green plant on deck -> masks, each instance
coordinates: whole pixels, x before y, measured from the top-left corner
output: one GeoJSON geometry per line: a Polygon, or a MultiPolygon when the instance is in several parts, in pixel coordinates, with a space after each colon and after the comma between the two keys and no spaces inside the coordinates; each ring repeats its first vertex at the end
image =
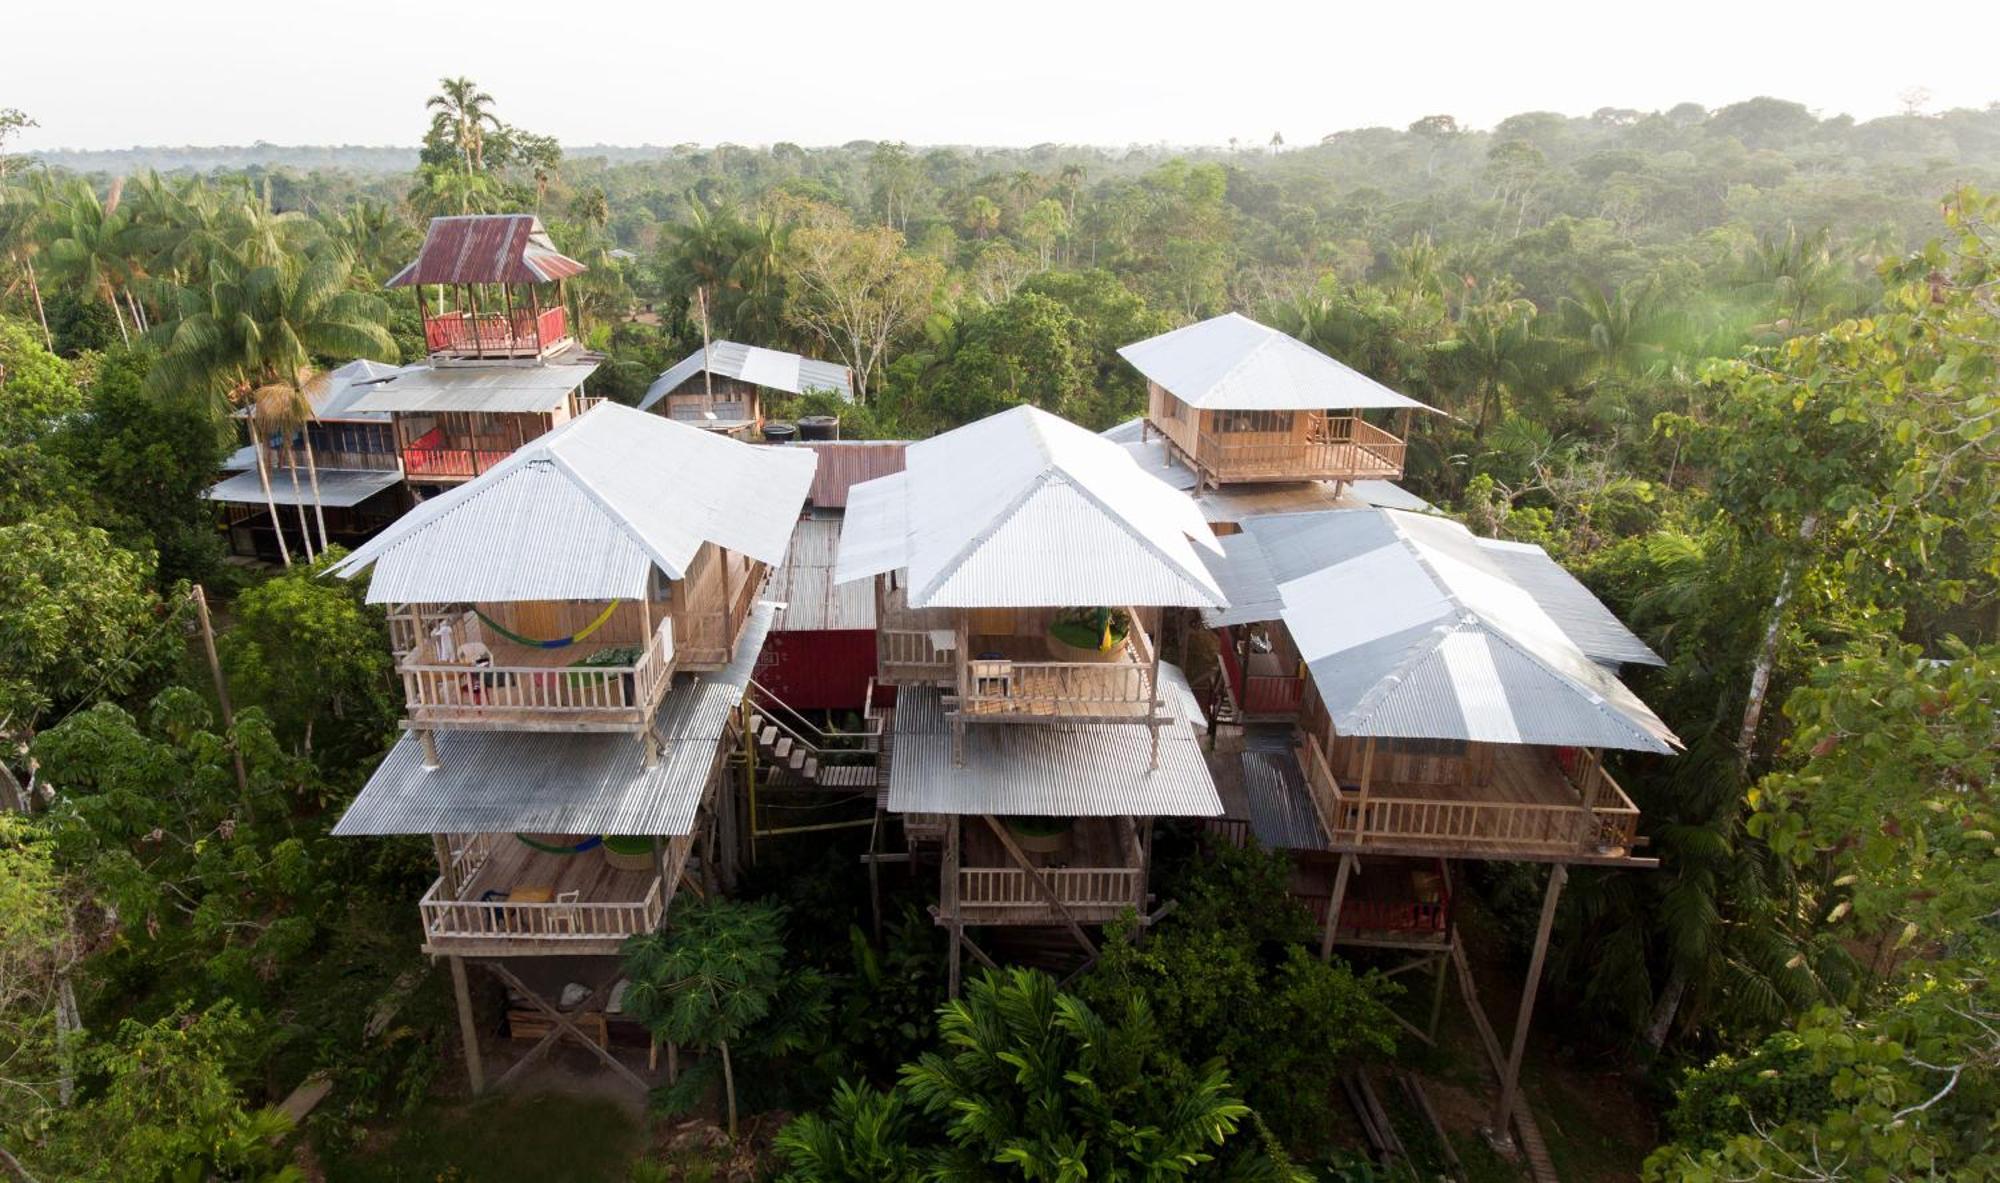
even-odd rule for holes
{"type": "Polygon", "coordinates": [[[1049,630],[1050,635],[1059,641],[1074,648],[1097,650],[1109,649],[1104,643],[1107,629],[1113,646],[1126,639],[1130,634],[1131,620],[1129,613],[1120,608],[1094,607],[1075,607],[1058,610],[1049,630]]]}

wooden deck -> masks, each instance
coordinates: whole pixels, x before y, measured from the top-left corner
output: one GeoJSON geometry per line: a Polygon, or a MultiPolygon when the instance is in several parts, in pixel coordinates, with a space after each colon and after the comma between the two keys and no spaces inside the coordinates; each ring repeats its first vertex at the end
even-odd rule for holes
{"type": "MultiPolygon", "coordinates": [[[[1124,818],[1077,818],[1064,848],[1051,853],[1025,852],[1076,922],[1093,925],[1115,920],[1128,908],[1144,912],[1146,886],[1142,858],[1135,835],[1127,837],[1124,818]]],[[[958,818],[963,828],[955,891],[948,886],[939,911],[939,923],[949,923],[955,912],[968,925],[1058,925],[1064,917],[1013,858],[981,817],[958,818]]]]}
{"type": "MultiPolygon", "coordinates": [[[[461,885],[452,892],[440,878],[421,900],[426,952],[469,956],[534,954],[616,954],[626,937],[658,928],[674,891],[651,870],[622,870],[610,864],[601,846],[573,854],[552,854],[531,848],[509,833],[452,837],[455,873],[461,885]]],[[[664,857],[669,876],[677,877],[692,847],[689,838],[669,839],[664,857]]]]}
{"type": "Polygon", "coordinates": [[[1152,714],[1151,661],[1142,657],[1142,633],[1135,631],[1134,636],[1119,645],[1115,659],[1103,661],[1053,661],[1047,641],[1042,637],[971,635],[966,684],[958,697],[958,710],[976,721],[1000,721],[1015,718],[1145,722],[1152,714]]]}
{"type": "Polygon", "coordinates": [[[490,665],[437,662],[434,649],[426,643],[407,653],[398,667],[405,689],[406,727],[428,727],[586,731],[639,731],[644,730],[672,681],[677,659],[672,618],[658,621],[651,643],[632,664],[580,667],[578,663],[610,649],[635,647],[615,636],[554,649],[512,643],[490,629],[482,630],[481,639],[493,658],[490,665]]]}
{"type": "Polygon", "coordinates": [[[1638,811],[1614,780],[1593,762],[1579,771],[1565,771],[1550,749],[1518,745],[1494,745],[1492,780],[1480,785],[1371,783],[1364,801],[1358,785],[1336,780],[1314,739],[1298,752],[1314,803],[1331,838],[1330,850],[1441,856],[1537,858],[1561,861],[1627,861],[1636,835],[1638,811]]]}

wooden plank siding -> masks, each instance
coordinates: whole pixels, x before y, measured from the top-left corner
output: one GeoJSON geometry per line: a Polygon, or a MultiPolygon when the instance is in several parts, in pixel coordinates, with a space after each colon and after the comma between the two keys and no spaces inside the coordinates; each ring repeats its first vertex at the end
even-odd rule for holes
{"type": "Polygon", "coordinates": [[[1398,479],[1403,473],[1407,445],[1400,437],[1369,422],[1358,413],[1342,415],[1320,410],[1265,411],[1197,410],[1154,383],[1149,383],[1148,421],[1209,484],[1304,480],[1398,479]]]}

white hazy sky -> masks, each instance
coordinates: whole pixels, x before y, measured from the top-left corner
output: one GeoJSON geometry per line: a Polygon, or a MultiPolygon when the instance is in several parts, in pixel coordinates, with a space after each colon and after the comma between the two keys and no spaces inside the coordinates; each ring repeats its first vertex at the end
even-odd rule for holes
{"type": "Polygon", "coordinates": [[[992,145],[1264,142],[1275,129],[1293,144],[1355,126],[1400,125],[1434,112],[1483,128],[1516,111],[1547,109],[1582,115],[1603,105],[1653,109],[1691,100],[1711,107],[1765,93],[1864,119],[1897,111],[1904,91],[1927,88],[1932,110],[2000,101],[2000,0],[1944,0],[1903,7],[1844,0],[1684,0],[1664,5],[1575,0],[1176,3],[1022,0],[675,2],[463,0],[106,0],[93,4],[6,0],[0,107],[21,107],[42,124],[23,138],[25,150],[197,144],[416,144],[424,127],[423,103],[441,74],[469,74],[497,97],[500,117],[572,144],[843,142],[859,138],[992,145]]]}

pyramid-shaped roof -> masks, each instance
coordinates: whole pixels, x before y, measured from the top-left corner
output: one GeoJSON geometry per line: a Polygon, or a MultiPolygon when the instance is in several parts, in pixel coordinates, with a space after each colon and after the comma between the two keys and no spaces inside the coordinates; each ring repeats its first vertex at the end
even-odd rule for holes
{"type": "Polygon", "coordinates": [[[1223,596],[1195,549],[1220,550],[1194,501],[1139,467],[1119,445],[1032,406],[1021,406],[907,447],[905,471],[852,487],[835,579],[843,582],[900,569],[908,570],[908,603],[913,607],[1148,605],[1218,606],[1223,596]]]}
{"type": "Polygon", "coordinates": [[[1434,409],[1387,387],[1285,333],[1231,312],[1126,346],[1118,351],[1136,369],[1184,403],[1200,409],[1253,410],[1357,410],[1381,408],[1434,409]]]}
{"type": "Polygon", "coordinates": [[[421,504],[333,568],[350,577],[373,565],[369,602],[422,602],[632,598],[645,594],[651,568],[678,580],[707,541],[773,565],[781,562],[818,462],[811,450],[751,445],[608,402],[528,444],[476,479],[421,504]]]}

